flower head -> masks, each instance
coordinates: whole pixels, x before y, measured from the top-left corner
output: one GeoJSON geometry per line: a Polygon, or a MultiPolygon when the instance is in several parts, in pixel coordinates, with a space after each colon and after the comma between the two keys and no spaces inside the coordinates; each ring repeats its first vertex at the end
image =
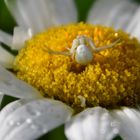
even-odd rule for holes
{"type": "Polygon", "coordinates": [[[52,28],[44,32],[37,35],[30,40],[27,41],[24,48],[20,51],[15,60],[15,69],[18,77],[23,80],[27,82],[38,89],[45,97],[49,97],[57,99],[62,101],[75,108],[81,108],[81,96],[85,101],[84,107],[90,107],[99,106],[106,107],[129,106],[135,106],[138,104],[139,94],[140,84],[139,86],[140,74],[140,59],[139,55],[140,51],[140,45],[135,38],[130,39],[129,35],[120,30],[121,31],[116,31],[111,28],[102,26],[96,26],[88,24],[81,23],[79,24],[72,24],[64,26],[52,28]],[[71,49],[73,40],[79,35],[84,35],[90,37],[98,48],[101,48],[119,39],[122,40],[118,44],[110,49],[107,49],[99,53],[95,53],[92,60],[89,64],[84,66],[78,63],[69,56],[51,54],[46,51],[46,47],[56,51],[62,52],[67,51],[68,48],[71,49]]]}
{"type": "MultiPolygon", "coordinates": [[[[13,49],[18,49],[18,54],[15,58],[1,48],[2,53],[1,57],[6,59],[0,59],[1,64],[8,68],[12,68],[14,75],[10,72],[0,66],[0,92],[6,94],[22,98],[6,106],[0,113],[0,139],[16,140],[29,139],[35,139],[48,132],[60,125],[65,123],[65,133],[68,139],[77,140],[110,140],[119,133],[123,138],[140,140],[139,130],[140,126],[139,120],[140,116],[140,111],[129,107],[137,107],[139,104],[140,74],[140,44],[138,40],[121,30],[116,30],[110,27],[106,27],[101,25],[95,25],[84,23],[70,24],[53,27],[61,23],[76,22],[76,12],[73,1],[63,0],[51,1],[53,0],[27,1],[15,0],[14,3],[10,0],[6,0],[7,5],[19,24],[23,28],[15,28],[13,37],[0,31],[0,41],[8,45],[13,49]],[[83,65],[76,60],[76,54],[66,55],[70,52],[74,40],[80,36],[84,36],[88,41],[80,40],[80,45],[83,43],[88,50],[92,57],[89,62],[83,65]],[[100,51],[102,47],[107,49],[95,53],[92,49],[96,46],[100,51]],[[62,2],[64,6],[57,8],[62,2]],[[112,47],[103,47],[108,45],[112,47]],[[116,110],[115,108],[121,108],[116,110]],[[48,27],[54,25],[50,28],[48,27]]],[[[113,10],[113,15],[108,14],[108,19],[109,23],[104,23],[108,25],[112,24],[115,28],[119,27],[128,32],[132,31],[132,27],[139,22],[135,20],[125,29],[123,25],[129,24],[127,17],[139,15],[139,9],[134,15],[133,11],[138,6],[127,0],[119,1],[117,5],[115,0],[107,0],[108,4],[113,1],[116,5],[112,4],[113,10]],[[129,5],[129,16],[122,10],[129,5]],[[120,25],[121,18],[126,17],[120,25]]],[[[102,23],[102,11],[100,16],[95,19],[95,23],[102,23]]],[[[97,9],[102,10],[99,8],[101,0],[94,5],[98,5],[94,12],[97,16],[97,9]]],[[[139,37],[135,29],[131,34],[139,37]]],[[[90,14],[88,20],[90,22],[94,14],[90,14]]],[[[103,8],[103,14],[110,8],[103,8]]],[[[78,48],[76,43],[73,49],[78,48]]]]}

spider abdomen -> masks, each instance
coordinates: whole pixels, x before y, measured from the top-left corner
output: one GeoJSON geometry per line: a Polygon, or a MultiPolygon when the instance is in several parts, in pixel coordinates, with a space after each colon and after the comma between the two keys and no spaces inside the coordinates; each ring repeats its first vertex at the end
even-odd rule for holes
{"type": "Polygon", "coordinates": [[[92,61],[93,57],[93,51],[87,46],[83,44],[82,44],[78,46],[76,50],[75,57],[76,62],[82,65],[86,65],[92,61]]]}

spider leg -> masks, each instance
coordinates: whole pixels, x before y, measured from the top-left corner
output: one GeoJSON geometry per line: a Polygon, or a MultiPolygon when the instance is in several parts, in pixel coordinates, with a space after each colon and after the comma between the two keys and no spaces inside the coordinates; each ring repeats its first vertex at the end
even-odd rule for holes
{"type": "Polygon", "coordinates": [[[44,48],[46,52],[47,51],[49,54],[62,55],[68,56],[72,55],[68,52],[61,52],[55,51],[47,47],[44,48]]]}
{"type": "Polygon", "coordinates": [[[93,51],[97,51],[95,50],[97,49],[93,41],[89,38],[87,38],[87,44],[88,42],[90,47],[93,51]]]}
{"type": "Polygon", "coordinates": [[[97,52],[102,51],[106,49],[114,47],[116,44],[120,42],[120,39],[119,39],[114,42],[106,46],[105,46],[98,48],[95,47],[94,51],[97,52]]]}
{"type": "Polygon", "coordinates": [[[116,44],[120,42],[120,39],[119,39],[114,42],[106,46],[104,46],[100,48],[96,48],[96,52],[97,52],[110,48],[114,47],[116,44]]]}
{"type": "Polygon", "coordinates": [[[70,54],[74,54],[76,50],[77,46],[79,46],[79,40],[78,39],[74,39],[72,43],[72,46],[70,50],[70,54]]]}
{"type": "Polygon", "coordinates": [[[65,48],[69,51],[70,51],[70,48],[68,47],[65,48]]]}

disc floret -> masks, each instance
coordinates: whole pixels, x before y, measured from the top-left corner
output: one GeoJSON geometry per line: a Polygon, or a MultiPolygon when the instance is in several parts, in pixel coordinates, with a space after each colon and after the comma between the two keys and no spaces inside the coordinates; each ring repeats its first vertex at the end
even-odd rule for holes
{"type": "Polygon", "coordinates": [[[16,58],[15,63],[15,71],[18,77],[23,80],[27,82],[35,87],[41,92],[44,97],[49,97],[54,98],[60,100],[73,107],[77,109],[81,108],[97,106],[109,107],[128,106],[135,106],[139,103],[140,87],[139,80],[140,82],[140,45],[138,41],[134,38],[131,39],[130,36],[122,31],[116,31],[111,28],[102,26],[96,26],[88,24],[78,23],[80,24],[73,24],[59,27],[51,28],[44,32],[37,35],[28,41],[26,43],[25,47],[21,50],[16,58]],[[86,48],[88,48],[92,58],[89,62],[84,64],[84,65],[77,62],[77,50],[81,44],[86,48]],[[104,51],[99,51],[107,46],[111,46],[110,49],[104,49],[104,51]],[[100,50],[95,54],[95,50],[93,48],[100,50]],[[60,55],[55,55],[55,53],[58,54],[60,53],[60,55]]]}

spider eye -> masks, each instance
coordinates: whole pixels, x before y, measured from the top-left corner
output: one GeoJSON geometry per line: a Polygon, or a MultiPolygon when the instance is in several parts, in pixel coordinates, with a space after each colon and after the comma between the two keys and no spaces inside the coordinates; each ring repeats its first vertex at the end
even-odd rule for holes
{"type": "Polygon", "coordinates": [[[92,61],[93,57],[93,53],[91,49],[87,46],[83,44],[82,44],[78,46],[76,51],[75,58],[76,62],[82,65],[86,65],[92,61]]]}

